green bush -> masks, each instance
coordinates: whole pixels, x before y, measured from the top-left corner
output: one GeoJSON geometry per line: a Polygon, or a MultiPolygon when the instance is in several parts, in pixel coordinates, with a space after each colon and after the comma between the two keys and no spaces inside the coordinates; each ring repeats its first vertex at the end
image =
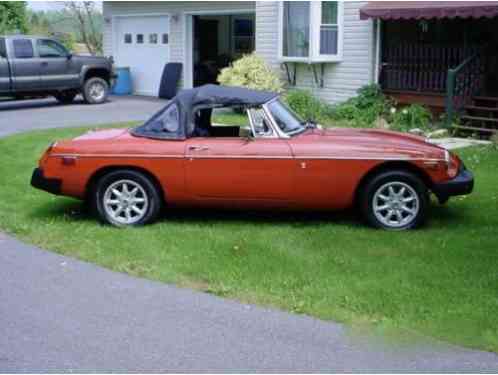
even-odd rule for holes
{"type": "Polygon", "coordinates": [[[427,130],[430,126],[432,118],[430,111],[423,106],[417,104],[413,104],[407,107],[393,111],[391,118],[392,128],[394,130],[403,131],[407,131],[414,128],[419,128],[423,130],[427,130]]]}
{"type": "Polygon", "coordinates": [[[376,121],[378,117],[387,115],[389,112],[390,102],[383,94],[381,88],[377,85],[373,84],[362,87],[357,91],[358,95],[342,103],[332,107],[329,112],[332,119],[337,120],[346,120],[351,122],[355,126],[371,126],[376,121]]]}
{"type": "Polygon", "coordinates": [[[278,74],[272,70],[270,66],[260,57],[253,53],[254,54],[245,55],[237,61],[233,62],[231,66],[226,68],[222,69],[217,79],[220,84],[228,86],[239,86],[257,90],[264,90],[282,93],[283,89],[283,84],[278,74]]]}
{"type": "Polygon", "coordinates": [[[498,133],[495,133],[491,136],[490,141],[492,142],[492,146],[493,148],[498,150],[498,133]]]}
{"type": "Polygon", "coordinates": [[[286,93],[285,99],[290,108],[298,114],[304,119],[310,120],[319,121],[324,117],[327,111],[327,104],[323,102],[314,96],[310,91],[304,90],[299,90],[291,90],[286,93]]]}

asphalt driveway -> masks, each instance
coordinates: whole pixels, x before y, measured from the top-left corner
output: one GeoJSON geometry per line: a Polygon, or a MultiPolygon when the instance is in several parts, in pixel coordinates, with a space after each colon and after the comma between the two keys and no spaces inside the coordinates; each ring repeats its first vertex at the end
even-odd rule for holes
{"type": "Polygon", "coordinates": [[[67,105],[61,105],[53,98],[18,101],[0,101],[0,136],[35,129],[40,129],[58,127],[69,127],[104,124],[131,121],[144,121],[168,102],[162,99],[132,96],[121,97],[111,96],[108,102],[100,105],[88,105],[78,98],[74,103],[67,105]]]}
{"type": "MultiPolygon", "coordinates": [[[[239,303],[210,295],[124,275],[24,244],[0,232],[0,372],[161,372],[165,371],[258,372],[356,372],[498,372],[498,358],[496,354],[460,348],[426,339],[408,343],[387,342],[378,337],[352,335],[345,326],[335,323],[239,303]]],[[[68,126],[91,125],[144,119],[163,105],[163,101],[133,97],[111,98],[111,102],[98,106],[79,104],[61,106],[50,100],[0,103],[0,136],[32,129],[68,126]]]]}

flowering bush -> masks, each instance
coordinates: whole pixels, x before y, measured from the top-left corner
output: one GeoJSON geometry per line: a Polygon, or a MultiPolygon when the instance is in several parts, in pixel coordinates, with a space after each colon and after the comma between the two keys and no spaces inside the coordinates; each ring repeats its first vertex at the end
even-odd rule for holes
{"type": "Polygon", "coordinates": [[[418,128],[423,130],[427,130],[430,126],[432,118],[431,113],[423,106],[417,104],[413,104],[409,106],[401,109],[396,110],[391,109],[391,117],[392,129],[402,131],[406,131],[414,128],[418,128]]]}
{"type": "Polygon", "coordinates": [[[222,69],[217,79],[220,84],[228,86],[240,86],[257,90],[266,90],[281,93],[283,90],[283,84],[277,73],[273,71],[269,65],[260,57],[253,53],[254,54],[244,55],[243,57],[236,61],[229,67],[222,69]]]}

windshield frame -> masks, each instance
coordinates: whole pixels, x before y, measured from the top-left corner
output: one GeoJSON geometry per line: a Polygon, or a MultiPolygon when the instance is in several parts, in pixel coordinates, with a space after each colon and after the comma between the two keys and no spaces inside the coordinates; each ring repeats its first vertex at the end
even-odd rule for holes
{"type": "Polygon", "coordinates": [[[281,101],[279,96],[262,105],[273,126],[275,131],[278,133],[281,138],[290,138],[297,135],[301,134],[307,130],[306,121],[301,120],[300,116],[290,109],[285,103],[281,101]],[[270,108],[271,103],[272,104],[274,103],[277,102],[300,124],[301,128],[292,131],[286,132],[285,130],[281,129],[276,120],[270,108]]]}

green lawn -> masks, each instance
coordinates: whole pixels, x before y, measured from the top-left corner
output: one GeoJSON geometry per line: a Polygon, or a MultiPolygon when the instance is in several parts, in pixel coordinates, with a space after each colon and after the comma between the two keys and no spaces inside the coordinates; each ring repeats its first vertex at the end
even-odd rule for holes
{"type": "Polygon", "coordinates": [[[322,214],[290,214],[196,211],[167,212],[157,224],[135,229],[119,229],[99,224],[96,219],[85,213],[78,201],[50,195],[29,187],[30,175],[41,153],[51,141],[80,134],[84,129],[66,129],[34,132],[0,139],[0,176],[0,228],[26,241],[57,252],[89,261],[121,272],[189,287],[228,297],[347,323],[353,327],[368,327],[374,331],[402,333],[403,337],[415,334],[428,335],[454,343],[498,352],[498,151],[487,148],[466,149],[459,153],[469,167],[475,171],[477,182],[475,193],[468,197],[452,199],[446,207],[433,204],[430,223],[422,230],[399,233],[368,229],[350,213],[322,214]]]}

